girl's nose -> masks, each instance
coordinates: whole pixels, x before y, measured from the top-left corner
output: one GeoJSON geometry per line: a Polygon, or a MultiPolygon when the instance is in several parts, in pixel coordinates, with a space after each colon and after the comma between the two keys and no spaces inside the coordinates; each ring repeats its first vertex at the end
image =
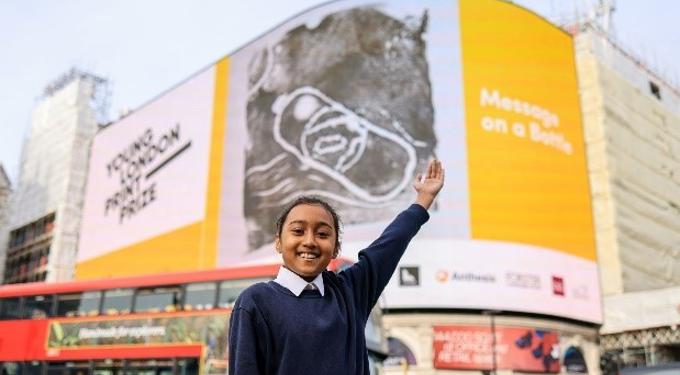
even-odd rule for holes
{"type": "Polygon", "coordinates": [[[314,233],[310,232],[309,232],[307,233],[306,233],[303,239],[303,245],[309,247],[315,247],[316,245],[314,233]]]}

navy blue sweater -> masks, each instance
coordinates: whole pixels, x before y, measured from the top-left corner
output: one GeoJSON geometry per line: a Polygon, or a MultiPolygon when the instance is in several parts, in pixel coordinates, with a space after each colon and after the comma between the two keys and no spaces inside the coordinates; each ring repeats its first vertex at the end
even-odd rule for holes
{"type": "Polygon", "coordinates": [[[273,281],[255,284],[243,291],[235,303],[230,322],[229,343],[229,373],[239,375],[262,374],[301,375],[334,375],[369,374],[368,358],[364,334],[366,322],[373,307],[392,275],[409,242],[430,216],[422,206],[413,204],[394,219],[377,240],[360,252],[358,262],[338,274],[326,271],[322,273],[325,292],[323,297],[316,291],[305,291],[298,297],[284,287],[273,281]]]}

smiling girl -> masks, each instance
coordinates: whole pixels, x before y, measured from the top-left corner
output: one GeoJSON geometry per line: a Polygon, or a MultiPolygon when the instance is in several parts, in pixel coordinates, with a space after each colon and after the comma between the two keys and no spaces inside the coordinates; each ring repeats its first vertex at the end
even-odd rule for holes
{"type": "Polygon", "coordinates": [[[244,290],[235,303],[230,320],[229,345],[229,374],[315,374],[369,374],[368,357],[364,333],[366,322],[373,307],[392,275],[408,244],[429,217],[428,210],[444,183],[444,171],[439,161],[434,160],[429,163],[425,176],[418,175],[413,185],[417,194],[415,202],[392,221],[377,240],[359,253],[358,262],[337,274],[325,271],[331,260],[337,257],[340,250],[340,225],[338,215],[328,203],[315,197],[300,197],[286,207],[276,223],[275,248],[282,256],[283,264],[276,279],[266,283],[258,283],[244,290]]]}

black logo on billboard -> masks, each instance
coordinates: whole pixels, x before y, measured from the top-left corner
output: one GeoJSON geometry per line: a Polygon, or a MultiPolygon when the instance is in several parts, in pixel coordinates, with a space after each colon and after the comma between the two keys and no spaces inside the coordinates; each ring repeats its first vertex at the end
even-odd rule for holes
{"type": "Polygon", "coordinates": [[[158,136],[152,128],[148,128],[131,143],[117,154],[113,159],[106,164],[106,170],[108,178],[117,178],[120,184],[119,188],[107,198],[104,204],[104,215],[117,214],[121,224],[157,200],[157,183],[152,177],[191,147],[191,140],[182,143],[179,122],[173,127],[166,130],[158,136]]]}
{"type": "Polygon", "coordinates": [[[420,284],[419,267],[406,266],[399,268],[399,282],[400,286],[419,286],[420,284]]]}

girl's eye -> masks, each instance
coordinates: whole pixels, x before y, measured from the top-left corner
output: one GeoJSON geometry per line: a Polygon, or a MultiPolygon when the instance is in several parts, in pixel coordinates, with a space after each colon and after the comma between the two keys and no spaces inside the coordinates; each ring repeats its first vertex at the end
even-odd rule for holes
{"type": "Polygon", "coordinates": [[[304,233],[303,229],[299,228],[295,228],[291,229],[291,232],[296,235],[300,235],[304,233]]]}
{"type": "Polygon", "coordinates": [[[319,237],[324,238],[328,238],[330,235],[330,233],[324,232],[320,232],[318,233],[319,237]]]}

